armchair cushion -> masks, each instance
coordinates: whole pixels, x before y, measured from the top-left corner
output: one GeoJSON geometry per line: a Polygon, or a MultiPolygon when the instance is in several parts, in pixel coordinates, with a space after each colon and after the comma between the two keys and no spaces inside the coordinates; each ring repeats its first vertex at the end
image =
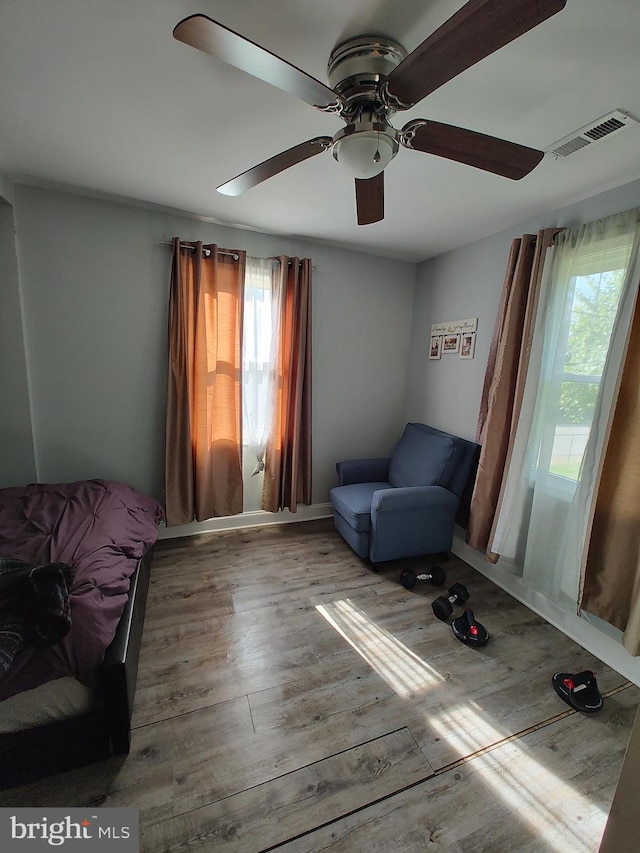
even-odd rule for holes
{"type": "Polygon", "coordinates": [[[335,487],[330,494],[332,505],[342,516],[354,530],[360,532],[369,530],[371,526],[371,509],[373,496],[375,492],[381,489],[389,489],[391,485],[387,482],[369,482],[367,483],[357,483],[335,487]]]}
{"type": "Polygon", "coordinates": [[[459,458],[461,450],[458,443],[453,437],[424,431],[418,424],[408,423],[391,459],[388,478],[392,487],[406,487],[440,485],[446,487],[459,458]]]}

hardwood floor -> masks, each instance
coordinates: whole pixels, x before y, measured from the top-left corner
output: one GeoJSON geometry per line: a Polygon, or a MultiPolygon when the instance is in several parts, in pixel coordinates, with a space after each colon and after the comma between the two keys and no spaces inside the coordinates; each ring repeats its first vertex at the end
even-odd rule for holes
{"type": "Polygon", "coordinates": [[[399,583],[400,565],[422,570],[437,561],[419,560],[388,564],[377,574],[351,552],[327,520],[252,529],[160,542],[156,548],[138,679],[131,755],[2,793],[0,805],[137,806],[140,810],[141,850],[309,853],[313,851],[485,851],[493,853],[564,851],[587,853],[598,849],[640,695],[638,689],[458,559],[443,563],[449,581],[466,583],[471,595],[468,603],[492,636],[483,649],[466,648],[432,613],[430,603],[439,591],[425,584],[408,593],[399,583]],[[595,669],[606,702],[600,714],[582,716],[561,702],[550,685],[556,670],[595,669]]]}

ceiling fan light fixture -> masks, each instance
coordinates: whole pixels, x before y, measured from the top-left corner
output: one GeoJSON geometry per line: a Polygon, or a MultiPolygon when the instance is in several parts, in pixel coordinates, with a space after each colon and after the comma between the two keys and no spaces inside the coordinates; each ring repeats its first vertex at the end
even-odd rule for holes
{"type": "Polygon", "coordinates": [[[383,171],[394,157],[398,149],[398,144],[393,137],[377,131],[359,131],[355,133],[337,138],[334,142],[332,153],[337,162],[347,170],[352,177],[366,179],[374,177],[383,171]]]}

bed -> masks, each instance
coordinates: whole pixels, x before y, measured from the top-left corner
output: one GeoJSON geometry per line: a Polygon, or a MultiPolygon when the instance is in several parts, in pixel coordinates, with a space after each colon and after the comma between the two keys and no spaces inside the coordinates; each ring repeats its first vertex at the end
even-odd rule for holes
{"type": "Polygon", "coordinates": [[[163,515],[161,504],[122,482],[95,479],[63,484],[32,484],[24,487],[0,489],[0,788],[5,788],[128,752],[138,661],[150,573],[151,553],[163,515]]]}

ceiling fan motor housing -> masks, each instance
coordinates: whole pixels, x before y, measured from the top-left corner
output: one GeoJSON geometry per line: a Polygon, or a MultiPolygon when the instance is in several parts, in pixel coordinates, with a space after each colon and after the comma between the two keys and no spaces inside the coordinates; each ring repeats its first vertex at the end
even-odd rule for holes
{"type": "Polygon", "coordinates": [[[377,95],[378,86],[407,55],[406,50],[398,43],[384,36],[368,35],[350,39],[336,46],[330,55],[327,72],[329,85],[343,98],[345,105],[342,111],[343,116],[347,122],[367,101],[379,112],[386,111],[377,95]]]}

